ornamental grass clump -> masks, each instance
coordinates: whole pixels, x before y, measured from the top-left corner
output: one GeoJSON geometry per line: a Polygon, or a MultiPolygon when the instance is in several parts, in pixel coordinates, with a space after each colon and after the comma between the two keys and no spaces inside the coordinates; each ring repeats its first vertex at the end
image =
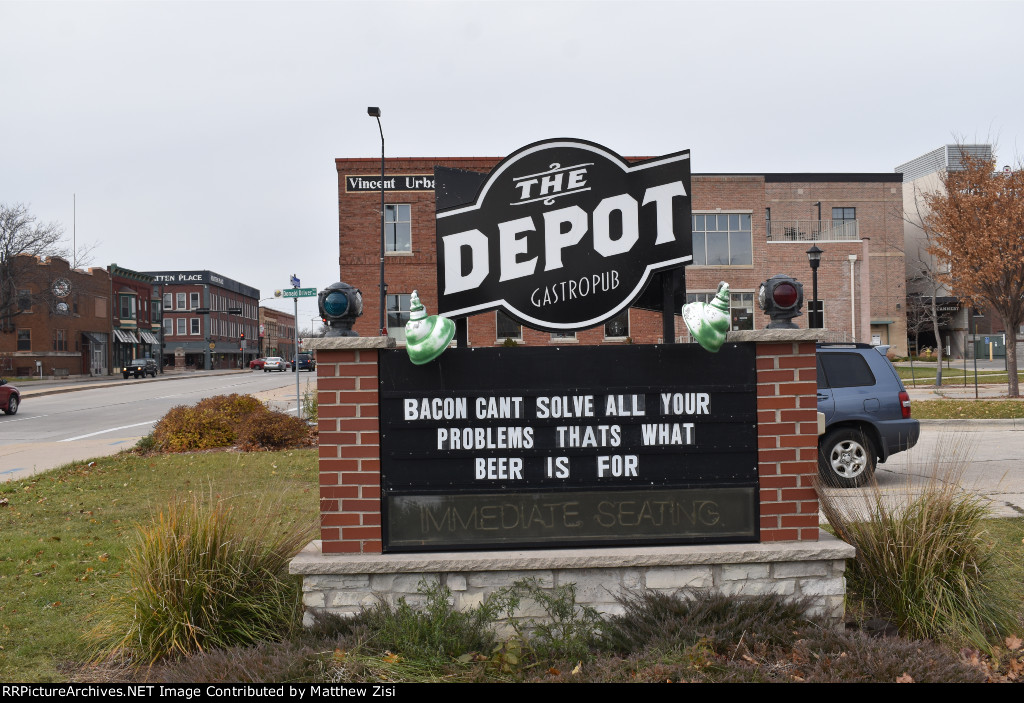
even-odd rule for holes
{"type": "Polygon", "coordinates": [[[208,496],[204,499],[195,496],[174,500],[149,523],[139,527],[125,564],[131,581],[127,594],[108,603],[103,622],[88,638],[98,659],[120,659],[141,665],[231,646],[281,640],[294,631],[301,621],[301,601],[298,580],[287,573],[288,561],[310,540],[316,529],[314,524],[296,526],[262,506],[244,516],[225,501],[208,496]]]}
{"type": "Polygon", "coordinates": [[[979,497],[960,488],[964,472],[970,462],[970,448],[963,435],[940,437],[935,454],[922,469],[912,470],[913,452],[908,455],[905,487],[895,492],[884,492],[875,479],[864,490],[856,491],[818,487],[821,509],[837,536],[856,547],[857,553],[848,573],[851,589],[889,616],[904,636],[937,639],[984,648],[1000,634],[1009,634],[1016,626],[1016,609],[1005,585],[997,578],[997,559],[983,522],[991,513],[979,497]],[[920,485],[912,482],[923,475],[920,485]]]}

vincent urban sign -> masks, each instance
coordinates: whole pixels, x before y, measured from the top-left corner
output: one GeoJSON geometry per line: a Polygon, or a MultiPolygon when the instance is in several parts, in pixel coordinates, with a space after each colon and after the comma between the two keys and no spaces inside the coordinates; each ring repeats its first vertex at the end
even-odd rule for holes
{"type": "MultiPolygon", "coordinates": [[[[434,190],[434,176],[430,174],[402,174],[400,175],[386,175],[384,179],[384,190],[401,192],[430,191],[434,190]]],[[[345,175],[345,189],[347,193],[379,193],[381,189],[381,178],[358,175],[345,175]]]]}
{"type": "Polygon", "coordinates": [[[385,551],[431,551],[455,549],[757,541],[757,455],[756,388],[753,345],[727,344],[713,356],[694,345],[451,349],[429,366],[413,366],[402,349],[381,351],[380,416],[384,547],[385,551]]]}
{"type": "Polygon", "coordinates": [[[488,175],[474,203],[436,213],[439,312],[454,317],[500,308],[527,326],[550,331],[572,331],[596,326],[620,313],[639,297],[654,272],[682,266],[692,260],[689,151],[631,164],[601,145],[579,140],[563,139],[540,142],[523,148],[506,158],[488,175]]]}

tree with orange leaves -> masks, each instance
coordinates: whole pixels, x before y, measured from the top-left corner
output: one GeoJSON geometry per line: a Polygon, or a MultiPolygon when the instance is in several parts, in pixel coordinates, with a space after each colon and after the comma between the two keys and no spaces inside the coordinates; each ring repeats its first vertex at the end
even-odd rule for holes
{"type": "Polygon", "coordinates": [[[926,223],[933,233],[929,253],[949,264],[946,281],[954,293],[973,305],[986,304],[1002,319],[1007,335],[1007,367],[1009,375],[1009,397],[1019,397],[1016,351],[1019,330],[1024,321],[1024,169],[996,171],[994,160],[981,159],[962,152],[962,169],[948,170],[940,176],[944,191],[925,195],[924,199],[930,211],[926,216],[926,223]]]}

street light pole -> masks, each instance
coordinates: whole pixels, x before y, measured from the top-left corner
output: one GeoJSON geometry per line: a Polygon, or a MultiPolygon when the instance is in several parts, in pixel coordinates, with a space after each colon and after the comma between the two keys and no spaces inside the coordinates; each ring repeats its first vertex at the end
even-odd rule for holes
{"type": "Polygon", "coordinates": [[[387,335],[385,320],[386,290],[384,279],[385,242],[385,206],[384,202],[385,186],[385,156],[384,137],[380,119],[382,110],[378,107],[368,107],[367,112],[369,116],[376,118],[380,132],[381,142],[381,178],[380,182],[381,204],[380,264],[379,283],[380,294],[379,301],[380,308],[379,321],[379,333],[382,337],[387,335]]]}
{"type": "Polygon", "coordinates": [[[819,310],[817,278],[818,269],[823,251],[818,248],[815,244],[806,252],[812,272],[812,306],[813,310],[811,318],[809,321],[809,328],[823,328],[823,316],[819,310]]]}

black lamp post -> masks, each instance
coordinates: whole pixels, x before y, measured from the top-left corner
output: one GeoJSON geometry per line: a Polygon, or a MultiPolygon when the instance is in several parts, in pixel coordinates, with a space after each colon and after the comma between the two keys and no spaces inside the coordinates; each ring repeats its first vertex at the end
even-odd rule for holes
{"type": "Polygon", "coordinates": [[[379,332],[380,336],[387,336],[387,331],[385,322],[386,288],[384,280],[385,240],[385,207],[384,203],[385,183],[385,161],[384,138],[380,119],[382,110],[378,107],[367,107],[367,114],[377,120],[381,138],[381,179],[380,183],[381,199],[381,225],[380,248],[380,270],[379,279],[380,299],[379,332]]]}
{"type": "Polygon", "coordinates": [[[809,328],[819,329],[823,327],[823,316],[820,307],[821,305],[817,295],[817,273],[823,251],[818,248],[815,244],[806,252],[812,272],[812,290],[811,313],[809,320],[809,328]]]}

